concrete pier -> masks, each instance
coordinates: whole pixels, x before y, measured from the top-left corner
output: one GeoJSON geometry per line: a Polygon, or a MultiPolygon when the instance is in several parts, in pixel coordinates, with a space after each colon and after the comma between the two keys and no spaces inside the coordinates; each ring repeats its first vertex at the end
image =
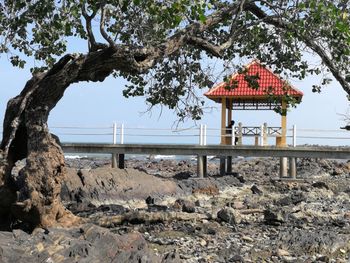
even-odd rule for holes
{"type": "Polygon", "coordinates": [[[200,156],[198,163],[200,167],[197,174],[205,176],[207,167],[206,160],[208,155],[221,156],[220,161],[220,174],[226,174],[226,160],[225,156],[267,157],[281,157],[281,171],[280,175],[284,177],[288,177],[288,161],[286,157],[289,157],[289,175],[292,179],[296,177],[296,158],[350,159],[350,147],[289,147],[261,146],[243,146],[221,145],[185,145],[163,144],[96,144],[74,143],[62,143],[62,148],[65,153],[100,153],[118,155],[118,167],[122,169],[125,167],[125,154],[132,154],[177,155],[195,155],[200,156]]]}
{"type": "Polygon", "coordinates": [[[197,158],[197,174],[199,178],[203,178],[207,176],[207,156],[198,155],[197,158]]]}

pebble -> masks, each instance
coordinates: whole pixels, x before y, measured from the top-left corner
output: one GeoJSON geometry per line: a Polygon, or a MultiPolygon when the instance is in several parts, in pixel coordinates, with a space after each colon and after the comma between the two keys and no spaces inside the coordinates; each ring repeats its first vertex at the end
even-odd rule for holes
{"type": "Polygon", "coordinates": [[[247,242],[253,243],[254,241],[254,239],[248,236],[242,236],[242,240],[243,240],[247,242]]]}
{"type": "Polygon", "coordinates": [[[276,254],[280,257],[290,256],[290,253],[286,250],[281,249],[277,249],[276,254]]]}

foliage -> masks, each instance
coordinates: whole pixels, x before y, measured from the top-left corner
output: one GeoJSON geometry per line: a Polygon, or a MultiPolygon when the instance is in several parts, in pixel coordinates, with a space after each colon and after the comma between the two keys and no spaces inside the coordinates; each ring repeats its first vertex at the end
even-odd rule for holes
{"type": "MultiPolygon", "coordinates": [[[[8,54],[13,66],[23,67],[28,59],[33,57],[37,63],[32,72],[47,70],[65,53],[72,38],[80,39],[87,42],[89,47],[88,54],[107,47],[124,48],[126,56],[132,57],[141,65],[139,70],[117,69],[113,74],[126,78],[129,82],[123,93],[126,97],[133,96],[145,96],[147,101],[151,106],[161,104],[175,110],[181,119],[190,116],[196,119],[201,115],[204,101],[196,94],[197,89],[209,88],[213,85],[212,76],[215,60],[234,62],[238,69],[242,69],[239,59],[258,59],[286,78],[304,79],[309,74],[323,74],[322,80],[313,86],[313,91],[319,92],[323,86],[330,83],[329,73],[340,83],[346,92],[350,94],[350,75],[348,71],[349,66],[350,47],[349,6],[348,1],[340,0],[163,0],[107,0],[103,1],[85,0],[2,0],[0,4],[0,53],[8,54]],[[205,63],[213,65],[205,67],[205,63]],[[318,62],[314,59],[317,54],[318,62]]],[[[251,81],[253,88],[257,88],[255,76],[247,76],[251,81]]]]}

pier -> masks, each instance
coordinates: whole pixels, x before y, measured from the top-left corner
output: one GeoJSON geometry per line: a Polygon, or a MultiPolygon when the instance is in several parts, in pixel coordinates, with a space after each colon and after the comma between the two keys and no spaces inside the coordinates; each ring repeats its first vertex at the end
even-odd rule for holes
{"type": "Polygon", "coordinates": [[[261,146],[242,146],[220,145],[200,145],[160,144],[115,144],[71,143],[63,143],[62,148],[65,153],[94,153],[111,154],[119,157],[112,164],[120,168],[124,168],[124,162],[125,154],[156,155],[193,155],[197,156],[198,169],[198,177],[203,178],[206,174],[207,155],[222,156],[264,157],[276,157],[285,158],[280,163],[280,178],[296,178],[296,158],[315,158],[338,159],[350,159],[350,147],[303,147],[299,146],[293,147],[261,146]]]}

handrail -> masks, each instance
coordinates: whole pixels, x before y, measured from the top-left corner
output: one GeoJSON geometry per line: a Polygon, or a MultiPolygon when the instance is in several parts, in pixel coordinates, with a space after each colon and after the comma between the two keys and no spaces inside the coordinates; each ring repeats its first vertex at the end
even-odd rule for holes
{"type": "MultiPolygon", "coordinates": [[[[264,140],[264,143],[269,143],[268,139],[279,137],[281,136],[281,127],[267,126],[242,126],[241,124],[232,128],[220,128],[206,127],[206,125],[201,125],[179,129],[147,127],[126,127],[122,124],[118,124],[114,123],[113,125],[89,126],[65,125],[59,125],[49,126],[57,136],[95,136],[100,138],[103,136],[111,136],[110,138],[106,137],[102,140],[107,141],[112,140],[116,143],[120,142],[123,143],[125,138],[130,138],[129,142],[135,141],[134,137],[139,137],[138,141],[142,143],[142,137],[147,138],[170,138],[176,140],[176,138],[187,138],[183,140],[180,139],[177,141],[193,143],[195,138],[199,138],[199,144],[207,145],[206,138],[210,138],[210,143],[223,138],[230,138],[235,137],[248,138],[257,137],[260,142],[264,140]],[[225,134],[220,133],[223,129],[225,134]]],[[[345,135],[348,131],[340,129],[326,129],[298,128],[294,127],[293,129],[287,129],[287,136],[288,140],[293,139],[293,145],[296,146],[296,139],[331,140],[350,140],[350,132],[349,137],[345,135]]],[[[0,141],[1,139],[3,126],[0,126],[0,141]]],[[[156,139],[153,139],[158,142],[167,142],[166,139],[160,141],[156,139]]]]}

